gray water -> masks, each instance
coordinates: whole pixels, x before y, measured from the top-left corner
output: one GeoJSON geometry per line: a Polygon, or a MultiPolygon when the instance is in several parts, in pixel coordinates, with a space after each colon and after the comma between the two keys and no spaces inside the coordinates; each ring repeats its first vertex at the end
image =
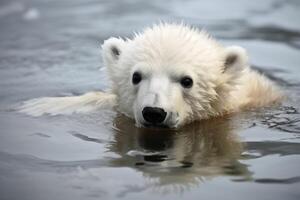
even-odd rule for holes
{"type": "Polygon", "coordinates": [[[141,1],[129,0],[121,1],[97,0],[1,0],[0,7],[0,199],[4,200],[129,199],[262,199],[279,200],[300,199],[300,79],[300,3],[296,0],[233,1],[211,0],[206,2],[193,0],[185,1],[141,1]],[[30,117],[14,112],[12,108],[24,100],[44,96],[58,96],[75,95],[94,90],[102,90],[107,88],[107,76],[103,67],[101,57],[101,42],[111,36],[130,36],[134,31],[138,31],[160,20],[174,22],[184,21],[194,26],[206,29],[225,45],[236,44],[245,47],[249,52],[251,65],[279,84],[288,97],[281,106],[249,111],[221,118],[192,124],[178,131],[164,131],[156,132],[145,129],[136,129],[132,121],[113,111],[104,111],[88,115],[30,117]]]}

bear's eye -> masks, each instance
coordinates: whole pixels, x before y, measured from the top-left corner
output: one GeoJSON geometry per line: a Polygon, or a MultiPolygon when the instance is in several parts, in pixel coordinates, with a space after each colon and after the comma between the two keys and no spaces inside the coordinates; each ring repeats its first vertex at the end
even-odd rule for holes
{"type": "Polygon", "coordinates": [[[180,85],[181,83],[182,87],[187,88],[191,88],[193,84],[193,81],[190,77],[187,76],[183,77],[180,81],[180,85]]]}
{"type": "Polygon", "coordinates": [[[138,72],[134,72],[132,78],[132,83],[135,85],[139,83],[142,79],[142,77],[140,73],[138,72]]]}

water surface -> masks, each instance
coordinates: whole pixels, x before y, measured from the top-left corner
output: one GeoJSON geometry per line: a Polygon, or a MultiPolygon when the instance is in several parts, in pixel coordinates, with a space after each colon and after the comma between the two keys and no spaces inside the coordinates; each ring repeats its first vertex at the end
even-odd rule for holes
{"type": "Polygon", "coordinates": [[[300,4],[297,0],[237,1],[226,1],[217,0],[204,2],[195,0],[183,1],[140,1],[130,0],[120,1],[98,0],[3,0],[0,4],[0,186],[1,200],[104,199],[227,199],[299,199],[300,173],[300,89],[300,55],[300,4]],[[248,50],[251,62],[255,69],[263,73],[282,87],[288,98],[281,106],[249,111],[216,119],[195,123],[176,131],[155,131],[147,129],[137,129],[132,121],[113,111],[103,111],[88,115],[30,117],[11,111],[12,107],[24,100],[42,96],[58,96],[75,95],[94,90],[102,90],[108,87],[107,76],[103,67],[101,57],[101,42],[111,36],[130,36],[135,31],[139,31],[159,20],[185,22],[197,27],[206,29],[226,45],[239,44],[248,50]]]}

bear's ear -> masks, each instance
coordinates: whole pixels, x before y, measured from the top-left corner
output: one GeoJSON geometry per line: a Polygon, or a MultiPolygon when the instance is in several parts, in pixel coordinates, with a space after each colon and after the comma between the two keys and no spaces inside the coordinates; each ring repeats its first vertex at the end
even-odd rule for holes
{"type": "Polygon", "coordinates": [[[248,65],[248,58],[246,50],[244,48],[237,46],[230,46],[225,49],[225,54],[224,73],[238,74],[236,73],[238,73],[245,69],[248,65]]]}
{"type": "Polygon", "coordinates": [[[111,67],[109,66],[114,65],[117,63],[122,52],[125,41],[124,40],[120,38],[116,38],[112,37],[104,41],[104,44],[102,45],[103,55],[103,59],[106,66],[107,67],[111,67]]]}

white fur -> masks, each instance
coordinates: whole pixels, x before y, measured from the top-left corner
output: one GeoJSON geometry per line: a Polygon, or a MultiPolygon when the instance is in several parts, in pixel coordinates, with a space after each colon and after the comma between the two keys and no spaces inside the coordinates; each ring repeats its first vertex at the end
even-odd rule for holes
{"type": "Polygon", "coordinates": [[[163,108],[168,114],[163,123],[170,127],[177,127],[195,120],[205,119],[237,111],[244,108],[269,105],[280,100],[282,96],[276,86],[268,79],[249,68],[247,53],[243,48],[236,46],[224,47],[211,38],[206,32],[183,25],[169,24],[160,24],[146,30],[142,33],[138,34],[132,39],[110,38],[103,43],[103,59],[108,71],[111,82],[111,93],[90,93],[86,95],[75,97],[52,97],[30,100],[21,107],[20,111],[29,114],[37,116],[46,113],[54,115],[94,111],[104,106],[112,107],[116,105],[117,110],[136,120],[137,126],[142,126],[145,122],[142,115],[142,109],[146,106],[163,108]],[[180,81],[183,76],[188,76],[192,78],[194,83],[191,88],[184,88],[180,85],[180,81]],[[142,74],[142,81],[135,86],[132,82],[132,74],[137,71],[142,74]]]}
{"type": "Polygon", "coordinates": [[[115,105],[115,99],[116,99],[114,94],[105,93],[101,92],[90,92],[80,96],[60,97],[47,97],[32,99],[25,102],[19,107],[19,110],[24,113],[34,116],[40,116],[44,114],[55,115],[63,114],[68,115],[66,114],[81,113],[86,113],[94,111],[98,109],[112,109],[115,105]]]}

